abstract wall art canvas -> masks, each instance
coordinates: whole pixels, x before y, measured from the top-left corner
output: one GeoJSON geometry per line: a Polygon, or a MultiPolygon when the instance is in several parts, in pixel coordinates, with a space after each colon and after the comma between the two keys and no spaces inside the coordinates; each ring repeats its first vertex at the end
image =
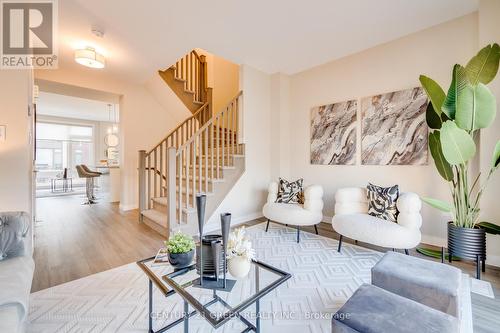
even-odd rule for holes
{"type": "Polygon", "coordinates": [[[425,118],[425,113],[428,101],[425,93],[422,88],[414,88],[368,97],[361,99],[362,127],[361,147],[362,145],[361,159],[363,165],[426,165],[428,160],[428,130],[425,118]]]}
{"type": "Polygon", "coordinates": [[[356,162],[356,144],[357,100],[351,100],[344,102],[320,106],[312,108],[311,113],[311,164],[322,165],[354,165],[356,162]]]}

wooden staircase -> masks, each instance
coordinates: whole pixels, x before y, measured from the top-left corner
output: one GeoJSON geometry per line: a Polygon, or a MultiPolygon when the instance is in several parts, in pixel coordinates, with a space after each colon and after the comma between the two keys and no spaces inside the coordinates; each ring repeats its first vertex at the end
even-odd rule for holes
{"type": "Polygon", "coordinates": [[[160,70],[159,75],[169,86],[189,110],[194,114],[204,103],[212,101],[212,88],[208,88],[207,83],[207,66],[206,57],[198,54],[194,49],[178,61],[171,67],[165,70],[160,70]]]}
{"type": "Polygon", "coordinates": [[[195,205],[196,195],[203,193],[207,195],[206,218],[210,217],[243,173],[245,169],[245,146],[239,142],[242,114],[242,92],[238,93],[225,107],[216,114],[212,113],[211,90],[206,87],[206,62],[193,51],[167,70],[158,72],[187,107],[189,103],[197,107],[192,116],[181,123],[160,142],[149,151],[139,150],[139,205],[141,221],[160,233],[168,237],[172,231],[179,230],[193,235],[197,233],[197,217],[195,205]]]}

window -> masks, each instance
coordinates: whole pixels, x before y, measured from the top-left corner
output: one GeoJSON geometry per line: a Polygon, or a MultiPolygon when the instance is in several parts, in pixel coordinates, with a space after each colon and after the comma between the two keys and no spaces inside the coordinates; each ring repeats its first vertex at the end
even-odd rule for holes
{"type": "MultiPolygon", "coordinates": [[[[37,182],[37,189],[41,190],[50,188],[51,179],[61,176],[66,168],[68,169],[68,177],[77,178],[75,166],[79,164],[95,165],[95,153],[94,130],[92,126],[43,122],[37,122],[36,127],[36,156],[37,182]]],[[[79,180],[74,178],[74,185],[79,185],[79,180]]]]}

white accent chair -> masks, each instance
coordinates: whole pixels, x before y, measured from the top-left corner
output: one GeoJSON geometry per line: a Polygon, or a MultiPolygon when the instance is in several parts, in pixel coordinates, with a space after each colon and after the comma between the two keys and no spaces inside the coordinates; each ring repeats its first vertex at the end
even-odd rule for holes
{"type": "Polygon", "coordinates": [[[263,208],[263,215],[267,218],[266,233],[268,229],[270,221],[281,223],[287,225],[294,225],[297,229],[297,244],[300,240],[300,226],[315,226],[316,235],[318,233],[316,225],[322,221],[323,217],[322,211],[324,203],[322,199],[323,195],[323,188],[319,185],[311,185],[304,189],[304,204],[276,203],[278,192],[278,182],[273,182],[269,185],[267,201],[263,208]]]}
{"type": "Polygon", "coordinates": [[[397,201],[397,206],[399,213],[396,223],[368,215],[368,204],[366,188],[356,187],[339,189],[335,195],[335,214],[332,220],[333,229],[340,234],[338,253],[341,249],[342,241],[343,236],[359,241],[382,247],[396,249],[404,249],[406,254],[409,254],[408,249],[416,247],[421,242],[421,234],[420,229],[422,222],[422,218],[420,214],[421,205],[421,201],[418,195],[414,193],[401,193],[397,201]]]}

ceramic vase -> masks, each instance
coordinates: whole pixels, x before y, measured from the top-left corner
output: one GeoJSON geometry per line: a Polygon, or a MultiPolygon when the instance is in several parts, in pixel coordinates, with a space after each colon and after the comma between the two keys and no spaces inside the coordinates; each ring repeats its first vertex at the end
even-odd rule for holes
{"type": "Polygon", "coordinates": [[[239,279],[243,278],[247,276],[250,270],[251,266],[251,262],[247,259],[243,257],[237,256],[235,256],[228,260],[228,270],[231,275],[236,278],[239,279]]]}

